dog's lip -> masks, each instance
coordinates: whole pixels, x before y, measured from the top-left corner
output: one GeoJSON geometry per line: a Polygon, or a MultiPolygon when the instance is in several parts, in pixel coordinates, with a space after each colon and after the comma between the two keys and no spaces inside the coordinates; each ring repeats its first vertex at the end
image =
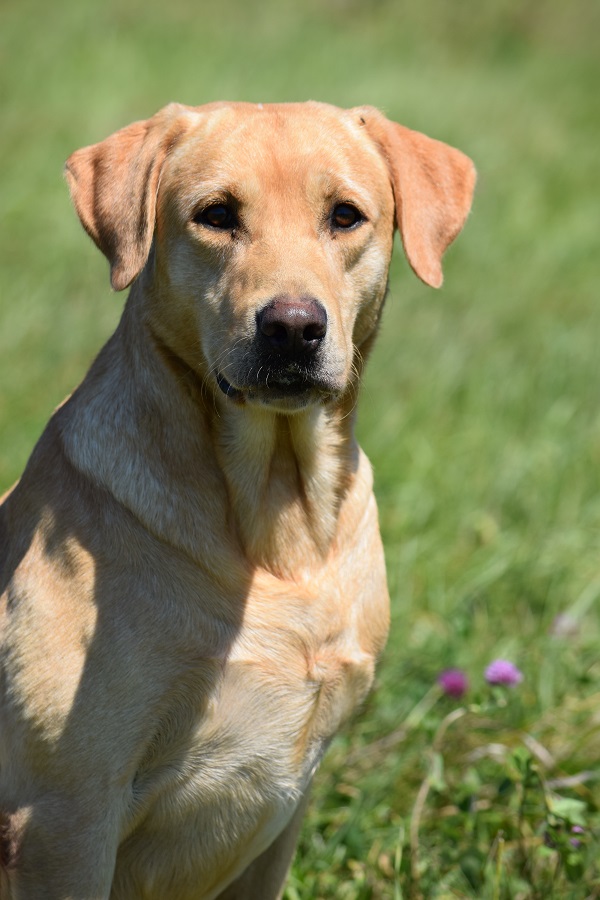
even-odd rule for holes
{"type": "Polygon", "coordinates": [[[226,378],[218,370],[215,374],[217,383],[222,392],[230,399],[235,401],[239,401],[243,399],[243,392],[240,390],[232,386],[226,378]]]}
{"type": "MultiPolygon", "coordinates": [[[[247,389],[247,393],[251,395],[258,389],[268,392],[273,391],[279,393],[299,394],[310,390],[316,387],[310,381],[298,377],[282,375],[278,378],[272,378],[268,384],[252,386],[247,389]]],[[[236,400],[241,400],[244,396],[244,392],[230,383],[221,372],[215,372],[216,381],[220,389],[229,399],[236,400]]]]}
{"type": "Polygon", "coordinates": [[[247,399],[266,399],[270,396],[274,398],[299,398],[310,392],[316,393],[324,397],[330,395],[332,392],[319,383],[313,382],[309,379],[287,374],[277,377],[270,378],[264,385],[255,385],[249,386],[244,390],[233,386],[221,372],[215,371],[214,375],[218,385],[223,394],[229,399],[236,402],[243,402],[247,399]]]}

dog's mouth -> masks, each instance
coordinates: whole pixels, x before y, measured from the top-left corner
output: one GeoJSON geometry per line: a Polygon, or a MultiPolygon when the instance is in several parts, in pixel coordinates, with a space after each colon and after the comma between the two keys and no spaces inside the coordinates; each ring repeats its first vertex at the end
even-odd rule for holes
{"type": "Polygon", "coordinates": [[[288,405],[297,407],[328,398],[336,392],[326,379],[312,377],[300,370],[287,369],[277,371],[259,370],[259,374],[251,380],[250,379],[241,387],[234,386],[220,371],[215,371],[215,378],[219,388],[228,399],[239,404],[248,400],[268,404],[282,400],[288,405]]]}
{"type": "Polygon", "coordinates": [[[236,388],[234,388],[220,372],[216,372],[215,375],[217,383],[222,392],[230,399],[234,401],[243,401],[244,395],[242,391],[236,388]]]}

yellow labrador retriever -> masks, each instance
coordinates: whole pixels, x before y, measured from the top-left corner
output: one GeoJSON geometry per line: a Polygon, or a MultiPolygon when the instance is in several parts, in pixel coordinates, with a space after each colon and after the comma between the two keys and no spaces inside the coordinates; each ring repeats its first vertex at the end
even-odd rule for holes
{"type": "Polygon", "coordinates": [[[174,104],[69,157],[65,173],[81,223],[108,259],[115,290],[132,286],[120,324],[80,386],[52,417],[22,476],[0,507],[0,891],[1,900],[272,900],[281,895],[312,775],[334,731],[367,694],[388,627],[388,597],[370,466],[353,437],[358,382],[380,320],[396,224],[412,269],[430,286],[441,285],[441,255],[465,223],[474,184],[474,166],[461,152],[389,121],[373,108],[341,109],[318,103],[270,105],[225,103],[191,108],[174,104]]]}

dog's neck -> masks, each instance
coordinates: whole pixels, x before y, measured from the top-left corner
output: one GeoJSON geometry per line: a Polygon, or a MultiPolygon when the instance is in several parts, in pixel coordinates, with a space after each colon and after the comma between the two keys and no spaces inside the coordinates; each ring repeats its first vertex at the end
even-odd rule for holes
{"type": "Polygon", "coordinates": [[[235,515],[238,532],[248,559],[279,574],[302,573],[310,561],[325,561],[337,534],[341,504],[357,464],[357,448],[351,436],[351,424],[338,406],[316,406],[292,415],[282,415],[248,405],[242,408],[230,404],[215,420],[216,450],[219,463],[226,480],[230,502],[235,515]]]}
{"type": "Polygon", "coordinates": [[[205,563],[208,558],[227,566],[227,558],[238,558],[240,543],[247,563],[283,577],[300,578],[312,567],[322,565],[340,538],[357,526],[354,520],[367,505],[371,491],[370,470],[353,437],[353,397],[347,396],[334,403],[313,406],[292,415],[278,414],[251,404],[240,405],[214,392],[146,329],[144,334],[127,313],[66,410],[61,428],[66,452],[76,466],[101,483],[153,533],[205,563]],[[351,492],[353,503],[343,503],[351,492]]]}

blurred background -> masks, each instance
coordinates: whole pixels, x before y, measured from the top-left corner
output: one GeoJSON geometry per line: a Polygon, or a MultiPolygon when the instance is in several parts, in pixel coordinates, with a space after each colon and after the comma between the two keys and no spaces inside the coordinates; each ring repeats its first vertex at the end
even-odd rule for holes
{"type": "Polygon", "coordinates": [[[194,105],[217,99],[263,101],[317,99],[344,106],[373,104],[397,121],[458,147],[473,158],[480,174],[475,206],[465,230],[446,257],[444,287],[438,293],[416,281],[397,245],[382,333],[369,367],[359,415],[359,437],[374,466],[393,606],[393,627],[374,696],[346,734],[335,741],[320,776],[285,900],[423,897],[600,897],[599,851],[600,685],[600,439],[599,168],[600,5],[589,0],[454,0],[362,0],[266,0],[260,4],[235,0],[102,0],[3,0],[0,10],[0,493],[17,478],[51,410],[76,385],[119,318],[124,298],[110,293],[107,264],[81,229],[68,198],[61,167],[69,153],[175,100],[194,105]],[[523,672],[523,682],[500,694],[485,683],[484,668],[495,658],[509,659],[523,672]],[[436,679],[448,667],[461,669],[471,685],[462,697],[448,697],[436,679]]]}

